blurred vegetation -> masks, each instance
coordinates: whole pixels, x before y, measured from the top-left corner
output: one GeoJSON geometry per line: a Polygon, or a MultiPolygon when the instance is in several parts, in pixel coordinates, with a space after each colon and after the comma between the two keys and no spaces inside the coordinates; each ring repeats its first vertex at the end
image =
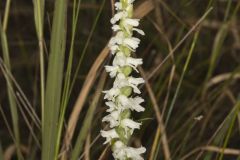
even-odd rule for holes
{"type": "MultiPolygon", "coordinates": [[[[106,63],[111,63],[111,57],[106,46],[112,34],[110,20],[112,13],[112,0],[46,0],[0,0],[0,34],[1,38],[0,61],[0,160],[23,159],[31,160],[76,159],[112,159],[109,146],[103,144],[103,140],[99,135],[101,129],[109,126],[101,122],[106,110],[101,91],[111,87],[112,81],[106,74],[103,67],[106,63]]],[[[143,123],[142,128],[135,133],[130,142],[132,146],[144,145],[147,149],[144,159],[158,160],[162,159],[183,160],[240,160],[240,27],[239,0],[180,0],[176,1],[156,0],[136,0],[135,16],[141,19],[141,27],[147,35],[139,38],[142,40],[136,55],[145,61],[141,69],[141,74],[146,80],[146,84],[141,87],[146,109],[144,113],[135,113],[134,117],[143,123]]]]}

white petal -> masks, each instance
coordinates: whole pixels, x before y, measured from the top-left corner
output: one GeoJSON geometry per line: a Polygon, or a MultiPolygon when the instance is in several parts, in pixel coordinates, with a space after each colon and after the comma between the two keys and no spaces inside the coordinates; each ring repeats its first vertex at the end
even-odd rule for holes
{"type": "Polygon", "coordinates": [[[136,110],[134,111],[141,112],[145,110],[145,108],[140,105],[143,101],[144,103],[144,99],[143,99],[140,97],[131,98],[127,98],[127,97],[123,95],[119,95],[118,98],[119,101],[122,106],[123,107],[127,109],[136,110]]]}
{"type": "Polygon", "coordinates": [[[113,37],[111,38],[109,42],[109,46],[111,46],[117,44],[122,44],[124,39],[124,33],[121,31],[117,32],[117,34],[113,37]]]}
{"type": "Polygon", "coordinates": [[[145,153],[146,151],[147,150],[143,147],[136,148],[130,147],[128,147],[125,145],[120,141],[116,141],[114,144],[113,149],[113,156],[115,159],[122,160],[128,159],[137,160],[143,160],[143,157],[142,159],[141,154],[145,153]]]}
{"type": "Polygon", "coordinates": [[[113,149],[117,149],[125,147],[124,143],[120,141],[116,141],[114,144],[113,149]]]}
{"type": "Polygon", "coordinates": [[[129,77],[128,79],[129,83],[136,85],[137,85],[141,84],[145,82],[143,78],[139,78],[129,77]]]}
{"type": "Polygon", "coordinates": [[[144,102],[144,99],[140,97],[134,97],[136,98],[131,98],[129,99],[129,103],[130,109],[134,110],[138,112],[141,112],[145,110],[145,108],[140,105],[140,104],[144,102]]]}
{"type": "Polygon", "coordinates": [[[119,25],[113,25],[112,28],[113,31],[115,32],[121,29],[119,25]]]}
{"type": "Polygon", "coordinates": [[[119,67],[117,66],[105,66],[106,73],[107,72],[111,73],[110,74],[111,79],[112,78],[116,76],[117,72],[119,71],[119,67]]]}
{"type": "Polygon", "coordinates": [[[110,101],[106,102],[105,104],[110,108],[105,111],[110,112],[111,112],[117,108],[117,107],[114,102],[110,101]]]}
{"type": "Polygon", "coordinates": [[[121,55],[117,54],[114,59],[113,61],[113,65],[117,65],[122,67],[126,65],[127,58],[123,55],[121,55]]]}
{"type": "Polygon", "coordinates": [[[121,125],[124,127],[127,127],[133,130],[135,129],[139,129],[141,124],[142,123],[138,123],[130,119],[125,119],[121,121],[121,125]]]}
{"type": "Polygon", "coordinates": [[[120,94],[120,90],[117,88],[111,88],[110,90],[104,91],[102,92],[105,93],[104,99],[107,99],[111,101],[115,101],[115,97],[116,97],[120,94]]]}
{"type": "Polygon", "coordinates": [[[137,19],[134,19],[128,18],[124,20],[124,23],[131,26],[135,27],[139,26],[139,21],[141,20],[137,19]]]}
{"type": "Polygon", "coordinates": [[[131,48],[129,49],[135,50],[138,46],[140,42],[141,41],[137,38],[131,37],[133,38],[127,38],[123,40],[125,41],[123,41],[125,45],[129,46],[131,48]]]}
{"type": "Polygon", "coordinates": [[[120,95],[119,94],[118,99],[121,104],[121,105],[125,107],[129,105],[129,100],[126,96],[122,95],[120,95]]]}
{"type": "Polygon", "coordinates": [[[142,78],[134,78],[132,77],[128,78],[127,79],[123,73],[119,73],[116,78],[114,82],[114,87],[116,88],[120,88],[129,86],[133,88],[133,92],[139,94],[142,92],[138,89],[137,85],[142,83],[144,82],[142,78]]]}
{"type": "Polygon", "coordinates": [[[119,125],[120,118],[120,114],[121,112],[117,110],[112,112],[108,115],[106,116],[102,119],[103,122],[108,121],[110,124],[110,128],[111,128],[115,127],[119,125]]]}
{"type": "Polygon", "coordinates": [[[113,46],[109,46],[111,51],[111,55],[112,53],[114,55],[117,51],[118,49],[119,51],[119,46],[117,45],[111,45],[113,46]]]}
{"type": "Polygon", "coordinates": [[[133,92],[138,94],[142,93],[141,92],[136,85],[130,84],[129,87],[130,85],[133,89],[133,92]]]}
{"type": "Polygon", "coordinates": [[[131,159],[138,160],[144,160],[140,155],[146,152],[146,148],[142,147],[139,148],[127,147],[128,148],[124,150],[126,150],[127,157],[131,159]]]}
{"type": "Polygon", "coordinates": [[[140,29],[134,28],[132,29],[142,35],[145,35],[144,31],[140,29]]]}
{"type": "Polygon", "coordinates": [[[108,45],[109,47],[115,45],[116,43],[115,37],[112,37],[110,40],[108,45]]]}
{"type": "Polygon", "coordinates": [[[126,63],[132,65],[136,67],[139,65],[142,65],[143,61],[141,58],[135,58],[129,57],[126,59],[126,63]]]}
{"type": "Polygon", "coordinates": [[[121,19],[126,17],[127,15],[127,13],[123,11],[116,13],[110,21],[113,25],[114,24],[121,19]]]}
{"type": "Polygon", "coordinates": [[[106,138],[106,141],[103,143],[105,144],[109,142],[113,139],[115,138],[119,138],[119,136],[115,130],[116,129],[112,129],[107,131],[101,130],[100,132],[102,137],[106,138]]]}
{"type": "Polygon", "coordinates": [[[127,155],[126,152],[126,146],[122,143],[124,142],[118,141],[116,141],[113,146],[113,155],[114,159],[123,160],[125,160],[127,155]]]}
{"type": "Polygon", "coordinates": [[[115,88],[120,88],[128,86],[130,86],[129,82],[128,81],[128,80],[123,73],[119,73],[116,78],[113,85],[115,88]]]}

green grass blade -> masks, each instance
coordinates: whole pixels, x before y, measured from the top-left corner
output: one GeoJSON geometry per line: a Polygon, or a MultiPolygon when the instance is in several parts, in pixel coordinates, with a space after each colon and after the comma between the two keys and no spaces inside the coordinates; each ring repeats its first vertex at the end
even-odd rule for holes
{"type": "Polygon", "coordinates": [[[65,113],[67,106],[68,100],[67,95],[69,95],[69,89],[70,85],[72,68],[73,60],[74,47],[76,32],[78,20],[80,8],[81,2],[81,0],[80,0],[76,3],[76,0],[74,0],[73,11],[72,34],[70,48],[68,60],[66,73],[64,85],[62,99],[61,104],[61,108],[59,122],[59,127],[57,137],[57,151],[56,149],[55,157],[57,157],[58,151],[60,147],[60,142],[63,125],[65,113]],[[75,7],[76,9],[77,8],[76,11],[75,12],[75,7]],[[76,6],[76,4],[77,4],[77,7],[76,6]]]}
{"type": "MultiPolygon", "coordinates": [[[[231,122],[230,122],[226,137],[224,141],[223,147],[221,148],[225,149],[226,148],[232,132],[233,131],[233,127],[235,123],[236,122],[240,107],[240,101],[238,101],[235,106],[234,109],[235,109],[234,114],[232,117],[231,122]]],[[[219,160],[222,160],[223,158],[223,151],[220,155],[219,160]]]]}
{"type": "Polygon", "coordinates": [[[165,123],[166,127],[168,123],[170,117],[175,103],[179,92],[182,84],[183,79],[188,68],[193,52],[194,49],[198,38],[199,32],[196,32],[194,36],[193,42],[192,42],[190,50],[186,61],[184,66],[183,71],[180,78],[179,82],[177,86],[177,88],[174,95],[173,100],[171,102],[168,113],[167,114],[166,120],[165,123]]]}
{"type": "MultiPolygon", "coordinates": [[[[66,90],[64,90],[63,101],[62,111],[61,116],[62,117],[65,113],[65,110],[67,106],[70,96],[76,80],[77,76],[79,72],[82,61],[87,51],[90,41],[97,26],[97,23],[103,10],[106,0],[103,0],[101,4],[101,6],[94,21],[94,23],[92,27],[89,35],[87,39],[86,43],[82,52],[81,51],[81,56],[78,62],[78,64],[75,72],[74,73],[73,77],[70,84],[70,82],[65,86],[64,86],[66,90]]],[[[70,144],[69,143],[67,144],[63,144],[65,145],[61,148],[68,148],[70,144]]],[[[65,154],[61,154],[63,155],[64,158],[65,156],[65,154]]],[[[86,99],[81,100],[84,102],[85,100],[86,99]]],[[[77,13],[74,12],[75,13],[77,17],[77,13]]],[[[61,120],[63,118],[60,118],[60,119],[61,120]]]]}
{"type": "Polygon", "coordinates": [[[44,58],[44,47],[43,42],[44,42],[43,38],[43,34],[44,18],[44,4],[45,6],[44,0],[33,0],[34,7],[34,11],[35,27],[37,32],[38,38],[39,51],[40,61],[40,79],[41,100],[42,120],[43,122],[44,113],[45,89],[45,75],[44,58]]]}
{"type": "Polygon", "coordinates": [[[91,39],[95,30],[99,19],[104,7],[106,0],[103,0],[101,4],[101,6],[98,12],[93,25],[91,29],[90,33],[88,37],[80,58],[75,72],[74,75],[72,82],[70,86],[69,94],[67,96],[67,100],[69,100],[69,97],[73,88],[78,74],[80,69],[80,67],[82,63],[84,57],[86,53],[91,39]]]}
{"type": "MultiPolygon", "coordinates": [[[[226,23],[222,25],[218,32],[214,41],[212,52],[210,60],[210,64],[209,67],[205,81],[205,85],[208,81],[210,77],[211,79],[211,77],[216,66],[216,64],[217,60],[220,55],[224,41],[227,35],[229,28],[229,23],[226,23]]],[[[204,95],[206,91],[206,87],[205,86],[202,94],[203,95],[204,95]]]]}
{"type": "Polygon", "coordinates": [[[51,33],[50,53],[48,66],[47,81],[46,86],[44,116],[43,122],[44,122],[43,126],[42,141],[42,160],[53,160],[55,156],[57,138],[58,122],[59,114],[61,99],[62,81],[63,77],[64,57],[65,53],[66,33],[67,5],[67,1],[63,0],[55,0],[55,7],[53,19],[52,34],[51,33]]]}
{"type": "MultiPolygon", "coordinates": [[[[14,96],[11,92],[10,89],[12,86],[12,81],[8,78],[6,76],[7,89],[8,99],[10,107],[12,120],[14,135],[16,140],[15,142],[17,150],[17,153],[18,159],[22,159],[22,157],[20,149],[20,137],[18,119],[18,112],[16,102],[14,98],[14,96]]],[[[1,42],[3,57],[4,62],[9,71],[11,71],[11,68],[9,51],[7,38],[6,31],[7,24],[10,4],[10,0],[8,0],[6,6],[4,18],[4,23],[3,25],[0,20],[0,29],[1,42]]]]}

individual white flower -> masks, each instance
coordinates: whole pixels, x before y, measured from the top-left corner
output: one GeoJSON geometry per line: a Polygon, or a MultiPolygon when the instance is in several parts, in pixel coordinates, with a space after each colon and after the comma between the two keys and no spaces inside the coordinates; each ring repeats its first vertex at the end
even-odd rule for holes
{"type": "Polygon", "coordinates": [[[128,80],[130,84],[132,84],[136,85],[136,86],[145,82],[143,78],[142,78],[128,77],[128,80]]]}
{"type": "Polygon", "coordinates": [[[116,78],[114,82],[114,87],[116,88],[120,88],[129,86],[132,87],[134,92],[138,94],[142,93],[141,92],[138,88],[137,86],[142,83],[144,83],[144,80],[142,78],[126,77],[125,76],[123,73],[119,73],[116,78]]]}
{"type": "Polygon", "coordinates": [[[127,109],[136,110],[134,111],[141,112],[145,110],[145,108],[140,105],[140,104],[144,102],[144,99],[140,97],[130,98],[127,97],[123,95],[119,95],[121,96],[118,96],[118,99],[121,105],[122,106],[127,109]]]}
{"type": "Polygon", "coordinates": [[[114,32],[121,30],[120,26],[118,25],[114,25],[113,24],[112,29],[114,32]]]}
{"type": "Polygon", "coordinates": [[[117,51],[118,49],[119,51],[119,46],[117,45],[112,45],[110,46],[109,44],[109,47],[112,55],[113,54],[114,55],[117,51]]]}
{"type": "Polygon", "coordinates": [[[125,20],[124,18],[123,24],[124,26],[128,25],[134,27],[140,26],[139,25],[139,21],[141,20],[137,19],[126,18],[125,20]]]}
{"type": "Polygon", "coordinates": [[[121,111],[117,110],[116,110],[112,112],[108,115],[106,116],[101,120],[104,122],[108,121],[110,124],[110,128],[112,128],[118,126],[120,122],[120,115],[121,111]]]}
{"type": "Polygon", "coordinates": [[[142,59],[140,58],[136,58],[128,57],[126,60],[126,64],[134,68],[135,68],[143,63],[142,59]]]}
{"type": "Polygon", "coordinates": [[[134,51],[136,50],[136,47],[137,49],[140,42],[140,39],[133,37],[130,38],[126,38],[123,40],[123,44],[131,50],[134,51]]]}
{"type": "Polygon", "coordinates": [[[118,88],[112,88],[109,90],[103,91],[103,93],[105,93],[104,99],[110,100],[111,101],[115,101],[115,99],[120,93],[120,89],[118,88]]]}
{"type": "Polygon", "coordinates": [[[125,66],[129,66],[133,68],[136,72],[138,72],[137,67],[138,66],[142,64],[143,63],[141,58],[137,58],[127,57],[121,52],[118,52],[115,57],[113,61],[113,65],[116,66],[124,67],[125,66]]]}
{"type": "Polygon", "coordinates": [[[105,144],[109,142],[113,139],[115,138],[119,138],[119,136],[116,131],[117,130],[113,129],[107,131],[101,130],[101,136],[106,138],[106,141],[103,143],[105,144]]]}
{"type": "Polygon", "coordinates": [[[145,160],[141,157],[141,153],[142,154],[146,152],[146,148],[145,147],[135,148],[131,147],[127,147],[125,150],[126,154],[127,154],[127,158],[134,160],[145,160]]]}
{"type": "Polygon", "coordinates": [[[112,46],[117,44],[118,45],[123,44],[124,39],[125,37],[124,38],[124,33],[121,31],[117,32],[117,34],[113,37],[111,38],[109,42],[109,46],[112,46]]]}
{"type": "Polygon", "coordinates": [[[110,112],[111,112],[115,110],[116,108],[117,110],[117,107],[115,103],[111,101],[109,101],[105,103],[109,108],[105,111],[110,112]]]}
{"type": "Polygon", "coordinates": [[[112,19],[109,21],[113,24],[114,24],[120,20],[120,19],[125,18],[128,16],[127,12],[126,11],[123,11],[116,13],[112,19]]]}
{"type": "Polygon", "coordinates": [[[130,107],[129,108],[138,112],[142,112],[146,109],[140,105],[140,104],[144,102],[144,99],[140,97],[136,96],[138,97],[133,98],[129,98],[129,105],[130,107]]]}
{"type": "MultiPolygon", "coordinates": [[[[130,50],[135,51],[135,50],[138,46],[140,42],[140,39],[139,39],[135,37],[125,37],[123,32],[121,31],[119,31],[115,36],[110,39],[109,43],[109,47],[115,46],[117,44],[118,45],[123,45],[129,48],[130,50]]],[[[117,47],[113,48],[115,49],[117,47]]]]}
{"type": "MultiPolygon", "coordinates": [[[[116,77],[115,82],[113,82],[117,85],[115,86],[119,88],[122,88],[118,86],[118,83],[122,83],[117,81],[126,80],[127,82],[127,78],[123,73],[119,73],[116,77]]],[[[114,86],[114,85],[113,84],[113,86],[114,86]]]]}
{"type": "Polygon", "coordinates": [[[120,141],[116,141],[113,146],[114,151],[116,149],[122,148],[125,148],[125,144],[124,143],[120,141]]]}
{"type": "Polygon", "coordinates": [[[113,65],[116,66],[120,66],[121,67],[126,66],[127,58],[122,52],[118,52],[114,58],[113,61],[113,65]]]}
{"type": "MultiPolygon", "coordinates": [[[[132,30],[137,32],[138,33],[142,35],[145,35],[144,31],[140,29],[133,27],[132,26],[132,30]]],[[[112,29],[114,32],[122,30],[121,29],[121,27],[120,26],[115,24],[115,25],[112,26],[112,29]]],[[[124,26],[124,27],[129,35],[130,33],[131,35],[130,31],[131,27],[127,26],[124,26]]]]}
{"type": "Polygon", "coordinates": [[[132,130],[137,129],[139,129],[141,124],[142,123],[138,123],[130,119],[126,118],[127,119],[123,119],[121,122],[121,126],[124,128],[128,128],[132,130]]]}
{"type": "Polygon", "coordinates": [[[146,151],[147,150],[143,147],[136,148],[130,147],[128,147],[125,145],[120,141],[116,141],[114,144],[113,149],[114,153],[113,151],[113,156],[115,159],[124,160],[128,158],[134,160],[143,160],[143,157],[142,159],[141,154],[145,153],[146,151]]]}
{"type": "Polygon", "coordinates": [[[125,160],[126,159],[126,155],[125,148],[126,150],[126,145],[122,144],[124,143],[120,141],[116,141],[113,146],[113,157],[116,159],[121,160],[125,160]]]}
{"type": "Polygon", "coordinates": [[[124,19],[122,23],[124,25],[122,25],[125,29],[129,35],[132,35],[132,30],[136,31],[142,35],[145,33],[141,30],[136,28],[138,25],[139,27],[139,19],[135,19],[127,18],[125,19],[124,19]]]}
{"type": "Polygon", "coordinates": [[[120,71],[119,66],[105,66],[106,72],[109,72],[110,74],[111,79],[112,78],[116,76],[118,74],[116,73],[120,71]]]}

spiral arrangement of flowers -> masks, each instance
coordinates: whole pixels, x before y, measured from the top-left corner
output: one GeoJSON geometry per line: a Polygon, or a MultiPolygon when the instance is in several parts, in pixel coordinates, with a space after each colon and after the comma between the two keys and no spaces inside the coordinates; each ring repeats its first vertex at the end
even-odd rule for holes
{"type": "Polygon", "coordinates": [[[115,78],[112,88],[106,91],[102,91],[105,93],[104,99],[107,99],[106,105],[110,108],[106,109],[109,114],[105,116],[102,120],[104,122],[109,122],[111,129],[106,131],[102,130],[101,133],[102,137],[106,138],[105,144],[110,142],[112,149],[114,159],[123,160],[131,159],[136,160],[144,160],[140,155],[146,151],[145,147],[135,148],[128,146],[128,142],[135,129],[140,129],[141,123],[133,121],[131,118],[131,111],[141,112],[145,110],[141,104],[145,100],[138,96],[133,97],[132,95],[138,95],[142,92],[138,89],[139,84],[145,83],[144,82],[143,78],[138,78],[131,76],[133,71],[138,72],[137,67],[143,63],[141,58],[134,58],[130,55],[137,50],[136,49],[139,45],[140,39],[133,37],[134,32],[144,35],[143,31],[135,27],[139,27],[139,19],[132,18],[133,14],[133,4],[134,0],[121,0],[115,3],[115,7],[116,13],[111,20],[112,26],[113,31],[116,32],[115,36],[110,39],[109,46],[112,55],[114,55],[114,59],[111,66],[105,66],[106,71],[109,72],[111,78],[115,78]]]}

